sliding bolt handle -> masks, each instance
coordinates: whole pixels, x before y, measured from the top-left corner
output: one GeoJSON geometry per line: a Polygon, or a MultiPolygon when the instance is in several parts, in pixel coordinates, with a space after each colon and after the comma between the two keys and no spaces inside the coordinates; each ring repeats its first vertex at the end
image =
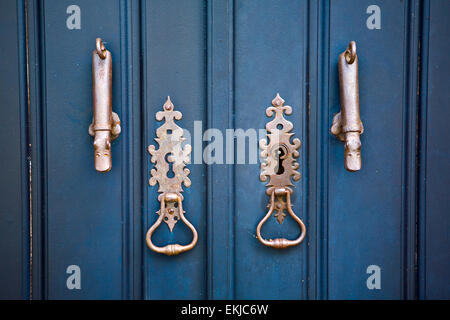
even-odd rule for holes
{"type": "Polygon", "coordinates": [[[112,166],[111,153],[111,141],[117,138],[121,131],[120,120],[117,114],[112,111],[112,60],[111,53],[105,48],[101,38],[96,38],[96,48],[93,52],[92,57],[93,91],[93,120],[89,128],[89,134],[94,137],[94,160],[95,170],[102,172],[106,172],[110,171],[112,166]]]}
{"type": "Polygon", "coordinates": [[[344,165],[347,170],[353,172],[361,169],[361,145],[360,136],[364,130],[363,125],[360,118],[359,103],[358,63],[358,58],[356,52],[356,45],[354,41],[351,41],[348,47],[344,52],[340,54],[338,65],[339,71],[340,91],[341,111],[333,116],[333,121],[331,129],[331,133],[337,137],[341,141],[345,142],[344,153],[345,158],[344,165]]]}

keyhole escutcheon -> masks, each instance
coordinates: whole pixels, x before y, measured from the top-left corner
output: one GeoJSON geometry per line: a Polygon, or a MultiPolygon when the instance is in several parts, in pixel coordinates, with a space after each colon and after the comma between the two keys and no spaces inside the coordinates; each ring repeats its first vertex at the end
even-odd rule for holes
{"type": "Polygon", "coordinates": [[[275,149],[275,157],[277,160],[277,164],[276,169],[275,171],[277,175],[282,175],[284,172],[285,171],[283,163],[284,159],[286,159],[287,155],[287,151],[285,146],[279,146],[279,147],[275,149]]]}

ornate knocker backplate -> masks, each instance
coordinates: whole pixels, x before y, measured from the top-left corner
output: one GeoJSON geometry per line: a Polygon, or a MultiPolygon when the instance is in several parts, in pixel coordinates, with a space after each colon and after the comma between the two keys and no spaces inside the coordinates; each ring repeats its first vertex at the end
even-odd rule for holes
{"type": "Polygon", "coordinates": [[[161,209],[156,213],[160,216],[155,223],[149,229],[146,236],[146,241],[149,248],[156,252],[168,255],[176,255],[192,249],[196,245],[198,238],[197,232],[193,225],[185,218],[182,205],[183,197],[181,193],[183,192],[182,183],[186,187],[190,186],[191,182],[188,176],[190,172],[184,165],[190,161],[191,146],[187,144],[183,148],[182,143],[185,139],[183,136],[183,129],[175,124],[175,120],[181,120],[182,113],[174,110],[174,106],[169,96],[163,107],[163,111],[156,112],[156,119],[159,121],[165,120],[165,123],[156,130],[156,141],[159,145],[159,150],[153,145],[148,146],[148,151],[151,155],[151,162],[155,163],[155,167],[151,171],[151,177],[149,181],[150,186],[155,186],[158,182],[159,186],[158,192],[162,193],[157,197],[161,204],[161,209]],[[153,233],[160,225],[164,221],[172,232],[175,225],[179,220],[183,221],[193,233],[193,238],[190,244],[186,245],[172,244],[161,247],[154,245],[151,239],[153,233]],[[172,177],[168,176],[170,169],[172,177]]]}
{"type": "Polygon", "coordinates": [[[275,248],[285,248],[296,245],[302,242],[306,235],[306,229],[304,224],[300,218],[296,216],[292,209],[291,198],[293,190],[289,187],[293,185],[291,179],[297,182],[300,178],[300,174],[297,170],[300,164],[295,160],[299,155],[298,150],[301,144],[300,140],[296,138],[291,141],[293,124],[284,118],[283,114],[290,115],[292,112],[292,107],[284,105],[284,100],[277,94],[272,103],[266,110],[266,115],[271,118],[275,112],[275,118],[266,124],[269,142],[265,139],[261,139],[259,143],[262,157],[260,180],[264,182],[268,180],[266,193],[270,196],[269,211],[259,223],[257,227],[257,238],[264,245],[275,248]],[[283,222],[287,211],[293,219],[297,222],[301,229],[301,234],[297,239],[293,240],[282,238],[265,240],[261,235],[261,227],[275,211],[276,218],[280,224],[283,222]]]}

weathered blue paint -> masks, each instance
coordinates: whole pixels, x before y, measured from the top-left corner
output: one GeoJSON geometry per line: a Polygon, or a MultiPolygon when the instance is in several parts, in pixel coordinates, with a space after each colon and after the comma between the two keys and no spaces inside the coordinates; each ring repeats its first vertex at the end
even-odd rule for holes
{"type": "Polygon", "coordinates": [[[0,71],[0,176],[0,299],[28,299],[30,294],[29,235],[29,167],[27,130],[26,75],[25,20],[24,2],[9,0],[0,2],[0,54],[1,58],[0,71]]]}
{"type": "MultiPolygon", "coordinates": [[[[145,144],[144,148],[151,144],[155,144],[155,131],[162,124],[155,119],[156,112],[161,111],[166,98],[170,96],[176,110],[182,112],[183,118],[177,125],[194,133],[194,121],[202,121],[204,127],[206,123],[206,71],[205,64],[206,56],[205,3],[199,0],[182,2],[174,0],[158,0],[144,3],[143,11],[143,43],[142,47],[144,59],[143,73],[144,79],[143,106],[145,110],[145,123],[144,128],[145,144]]],[[[145,262],[145,297],[151,299],[207,299],[206,284],[206,190],[206,165],[192,163],[189,167],[192,185],[184,190],[183,208],[187,218],[195,227],[200,238],[194,249],[178,256],[166,256],[152,252],[146,247],[144,252],[145,262]]],[[[150,163],[150,157],[147,152],[143,159],[147,164],[144,174],[147,178],[143,186],[146,192],[147,204],[144,208],[145,221],[142,239],[145,239],[145,233],[158,217],[156,213],[159,209],[157,187],[150,187],[147,180],[154,165],[150,163]]],[[[163,223],[154,233],[153,240],[156,245],[164,245],[168,242],[186,244],[192,240],[192,234],[180,220],[171,233],[167,225],[163,223]]]]}
{"type": "MultiPolygon", "coordinates": [[[[2,50],[0,98],[3,105],[15,107],[0,109],[1,171],[1,255],[9,258],[0,263],[0,298],[49,299],[377,299],[449,298],[448,211],[449,150],[446,132],[449,98],[445,80],[449,72],[446,18],[450,11],[449,3],[439,0],[384,1],[216,0],[177,1],[173,0],[28,1],[27,7],[29,70],[26,74],[25,11],[24,1],[2,1],[2,23],[1,44],[2,50]],[[184,118],[178,124],[193,133],[194,121],[201,120],[205,128],[263,128],[268,120],[264,111],[278,91],[293,109],[294,132],[302,142],[299,161],[302,179],[294,185],[294,211],[307,223],[307,239],[297,247],[281,251],[262,246],[255,237],[256,225],[268,208],[264,183],[259,181],[259,165],[189,164],[192,187],[184,189],[184,210],[199,233],[199,242],[193,250],[171,258],[154,253],[145,246],[145,232],[158,216],[157,188],[147,185],[152,166],[146,147],[153,143],[158,122],[154,118],[169,94],[184,118]],[[91,56],[96,37],[102,37],[113,56],[113,109],[121,116],[123,133],[113,144],[113,170],[106,174],[94,172],[92,138],[86,133],[92,116],[91,56]],[[362,171],[354,173],[346,172],[343,163],[343,146],[329,131],[333,114],[339,110],[338,56],[352,39],[356,41],[359,59],[360,107],[365,130],[362,139],[362,171]],[[27,160],[27,141],[32,144],[32,167],[33,293],[29,281],[29,222],[27,160]],[[81,30],[66,29],[66,8],[73,3],[81,7],[81,30]],[[73,263],[81,267],[81,290],[66,289],[66,268],[73,263]],[[381,8],[381,30],[366,29],[367,6],[375,4],[381,8]],[[366,285],[368,265],[381,267],[381,290],[369,290],[366,285]],[[27,107],[30,111],[30,126],[27,132],[27,107]]],[[[155,234],[155,243],[188,243],[192,235],[180,222],[171,234],[164,223],[155,234]]],[[[262,232],[268,237],[297,237],[299,228],[288,218],[281,226],[272,218],[262,232]]]]}
{"type": "Polygon", "coordinates": [[[450,152],[448,136],[448,126],[450,98],[448,91],[448,77],[450,70],[450,64],[448,59],[450,32],[448,26],[448,14],[450,10],[450,3],[446,1],[435,0],[425,2],[424,29],[423,39],[424,45],[423,55],[428,58],[423,62],[424,78],[423,76],[424,85],[422,111],[422,119],[423,129],[421,137],[421,178],[419,182],[421,195],[421,214],[419,218],[420,229],[419,256],[419,297],[423,299],[450,299],[450,288],[448,281],[450,274],[450,236],[450,217],[449,190],[448,186],[450,174],[450,152]]]}
{"type": "Polygon", "coordinates": [[[329,101],[329,129],[333,114],[340,109],[337,57],[346,47],[350,39],[356,41],[359,65],[359,77],[360,111],[365,130],[361,137],[363,166],[360,172],[350,173],[343,168],[343,144],[329,134],[329,147],[328,164],[329,176],[327,184],[328,196],[328,297],[332,299],[398,299],[403,297],[404,284],[403,278],[406,271],[403,261],[407,247],[403,240],[402,230],[407,227],[404,220],[406,215],[404,194],[406,186],[404,170],[408,164],[405,159],[408,142],[407,138],[408,125],[405,111],[415,106],[410,104],[407,88],[409,79],[408,17],[411,13],[408,9],[409,3],[404,1],[378,1],[381,10],[382,26],[380,30],[368,30],[365,23],[368,16],[365,12],[371,1],[332,1],[330,7],[330,20],[329,101]],[[381,289],[369,290],[366,285],[367,269],[371,264],[381,267],[381,289]]]}
{"type": "MultiPolygon", "coordinates": [[[[290,1],[283,3],[276,1],[235,1],[235,127],[244,129],[253,128],[263,129],[269,120],[264,112],[278,92],[293,109],[292,115],[287,117],[294,125],[294,132],[301,141],[305,143],[304,128],[307,106],[304,94],[305,79],[304,56],[307,48],[305,38],[307,29],[306,16],[306,2],[298,1],[290,1]]],[[[265,184],[259,181],[260,168],[258,164],[235,165],[235,286],[235,299],[298,299],[305,298],[303,289],[306,288],[307,277],[305,271],[308,238],[299,246],[285,250],[277,250],[265,247],[257,241],[255,234],[257,224],[267,212],[268,197],[265,192],[265,184]]],[[[268,238],[283,237],[295,239],[301,231],[292,219],[288,218],[280,225],[275,218],[270,218],[261,231],[268,238]]],[[[293,209],[299,217],[306,218],[302,203],[305,199],[304,188],[306,167],[304,154],[305,144],[300,147],[299,170],[304,178],[294,184],[293,209]]]]}
{"type": "MultiPolygon", "coordinates": [[[[207,258],[207,290],[209,299],[234,299],[235,278],[234,274],[235,262],[234,219],[235,215],[234,194],[234,166],[219,164],[208,165],[207,177],[208,181],[207,200],[207,241],[208,245],[207,258]]],[[[234,0],[218,1],[207,1],[207,31],[208,35],[207,44],[207,76],[208,102],[207,127],[220,129],[223,133],[227,128],[234,128],[234,0]]]]}
{"type": "Polygon", "coordinates": [[[40,205],[33,212],[36,258],[33,254],[33,267],[39,275],[33,288],[36,298],[61,299],[115,299],[128,298],[136,292],[133,286],[134,259],[133,232],[128,229],[134,228],[132,198],[134,178],[130,173],[135,145],[130,145],[133,135],[130,119],[140,115],[132,115],[134,110],[126,95],[130,92],[128,78],[133,76],[127,64],[128,60],[128,35],[123,23],[130,6],[120,1],[76,1],[81,10],[81,30],[69,30],[66,26],[66,8],[74,3],[70,1],[29,2],[30,25],[30,45],[37,51],[30,51],[30,75],[33,86],[31,93],[32,116],[36,130],[32,135],[34,146],[34,176],[33,201],[40,205]],[[95,37],[101,37],[113,56],[113,108],[124,121],[121,136],[112,143],[113,170],[106,174],[97,173],[93,167],[93,152],[92,139],[87,132],[92,116],[92,88],[91,55],[95,47],[95,37]],[[66,285],[68,276],[66,272],[68,265],[78,265],[81,270],[81,289],[69,290],[66,285]]]}

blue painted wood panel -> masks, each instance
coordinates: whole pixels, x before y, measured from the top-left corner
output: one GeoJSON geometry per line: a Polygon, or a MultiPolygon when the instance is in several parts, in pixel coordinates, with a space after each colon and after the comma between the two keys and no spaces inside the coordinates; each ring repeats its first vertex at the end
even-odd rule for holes
{"type": "MultiPolygon", "coordinates": [[[[306,46],[305,35],[307,30],[306,3],[302,1],[288,1],[282,2],[270,0],[266,1],[235,1],[235,98],[234,102],[235,118],[235,128],[248,129],[263,129],[269,120],[264,111],[278,92],[293,109],[292,115],[287,117],[294,125],[293,131],[300,140],[304,142],[305,119],[307,107],[304,94],[305,80],[305,71],[304,67],[306,46]]],[[[260,168],[259,164],[249,164],[249,150],[257,146],[247,146],[246,151],[247,165],[235,164],[235,221],[235,299],[303,299],[307,280],[305,270],[308,239],[296,247],[284,250],[277,250],[263,246],[256,238],[256,226],[267,212],[268,197],[265,192],[265,184],[259,181],[260,168]]],[[[263,227],[262,232],[265,238],[274,238],[283,237],[293,239],[300,234],[298,225],[288,216],[281,225],[273,216],[263,227]]],[[[293,208],[297,215],[304,219],[305,213],[303,208],[305,176],[294,185],[293,208]]],[[[305,175],[306,169],[303,145],[300,149],[300,172],[305,175]]]]}
{"type": "Polygon", "coordinates": [[[424,64],[424,71],[427,75],[424,86],[423,115],[422,119],[424,136],[422,136],[421,146],[422,154],[421,168],[423,172],[420,182],[423,196],[421,206],[423,210],[419,220],[420,224],[419,263],[419,276],[420,298],[429,299],[450,299],[450,291],[449,280],[450,274],[450,205],[448,200],[450,195],[448,185],[450,181],[450,156],[448,126],[450,100],[448,90],[448,76],[450,72],[450,66],[448,55],[450,48],[450,32],[448,26],[448,16],[450,12],[450,2],[437,0],[425,2],[424,31],[424,56],[428,58],[424,64]]]}
{"type": "Polygon", "coordinates": [[[30,269],[29,261],[30,257],[29,244],[29,167],[27,129],[26,78],[25,15],[24,2],[20,1],[9,0],[0,2],[0,54],[1,58],[0,71],[0,163],[1,172],[0,177],[0,299],[28,299],[30,292],[30,269]]]}
{"type": "Polygon", "coordinates": [[[406,227],[404,223],[404,195],[405,183],[403,170],[406,165],[404,160],[406,147],[405,131],[407,127],[404,111],[410,107],[405,89],[408,83],[407,56],[408,3],[404,1],[330,1],[329,71],[328,129],[331,125],[332,117],[340,108],[337,60],[340,53],[344,51],[351,40],[356,41],[359,65],[359,96],[361,117],[365,130],[361,137],[362,149],[362,170],[352,173],[344,170],[344,145],[333,136],[329,134],[328,179],[328,298],[333,299],[398,299],[403,297],[403,271],[404,247],[402,230],[406,227]],[[377,4],[381,10],[381,29],[369,30],[366,26],[366,8],[372,4],[377,4]],[[370,274],[365,273],[370,265],[377,265],[381,270],[381,289],[370,290],[365,283],[370,274]]]}
{"type": "MultiPolygon", "coordinates": [[[[158,0],[144,3],[143,13],[144,39],[143,47],[144,61],[144,93],[145,123],[144,127],[145,143],[144,149],[151,144],[155,144],[156,130],[162,123],[155,119],[156,112],[161,111],[167,96],[171,97],[176,109],[183,113],[183,119],[177,123],[181,127],[188,130],[194,139],[194,121],[200,121],[203,128],[206,124],[206,73],[205,62],[206,58],[205,1],[196,1],[182,2],[174,0],[158,0]]],[[[167,256],[155,253],[144,247],[145,265],[145,297],[151,299],[207,299],[206,283],[206,166],[202,164],[194,164],[194,158],[191,154],[192,163],[188,165],[192,185],[184,190],[183,208],[187,219],[195,226],[199,236],[198,242],[194,249],[177,256],[167,256]]],[[[148,228],[157,220],[159,207],[157,187],[149,187],[148,182],[153,164],[150,163],[150,156],[147,152],[143,159],[146,165],[143,187],[146,192],[146,198],[144,232],[142,236],[143,242],[148,228]]],[[[193,236],[186,226],[178,222],[171,233],[165,222],[156,230],[152,239],[156,245],[161,246],[170,243],[188,244],[193,236]]]]}
{"type": "MultiPolygon", "coordinates": [[[[208,165],[207,170],[207,241],[208,245],[207,254],[207,290],[209,299],[233,299],[235,292],[235,282],[234,269],[235,254],[234,237],[235,231],[234,216],[234,166],[217,163],[208,165]]],[[[207,127],[219,129],[223,132],[234,127],[234,0],[215,0],[207,2],[207,84],[208,100],[207,127]]]]}
{"type": "Polygon", "coordinates": [[[127,54],[122,45],[126,34],[122,23],[128,8],[120,1],[38,1],[29,4],[31,46],[36,49],[31,51],[31,78],[37,89],[31,89],[32,116],[37,132],[33,134],[36,187],[34,201],[39,204],[34,214],[37,252],[34,267],[41,281],[36,280],[35,296],[50,299],[116,299],[127,298],[133,290],[129,281],[130,271],[129,254],[134,251],[127,230],[130,226],[129,207],[129,158],[131,157],[128,140],[132,128],[130,120],[123,123],[121,136],[112,143],[112,153],[113,169],[104,175],[95,171],[93,165],[93,140],[88,134],[88,127],[92,118],[92,85],[91,56],[94,49],[96,37],[101,37],[113,58],[113,108],[124,120],[129,120],[128,100],[123,97],[126,87],[127,66],[122,61],[127,54]],[[71,30],[66,27],[67,7],[75,4],[79,6],[81,17],[81,28],[71,30]],[[81,271],[81,289],[70,289],[65,285],[68,278],[67,267],[77,265],[81,271]]]}

